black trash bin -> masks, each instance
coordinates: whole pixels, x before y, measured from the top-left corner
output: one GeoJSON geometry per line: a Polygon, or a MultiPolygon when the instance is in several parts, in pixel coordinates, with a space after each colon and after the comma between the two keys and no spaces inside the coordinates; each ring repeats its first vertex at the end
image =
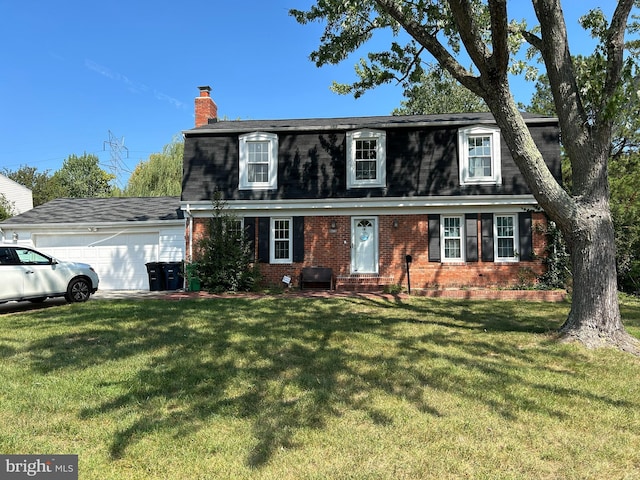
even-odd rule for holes
{"type": "Polygon", "coordinates": [[[162,264],[162,268],[164,276],[166,290],[177,290],[183,288],[183,278],[181,272],[181,262],[167,262],[162,264]]]}
{"type": "Polygon", "coordinates": [[[149,287],[150,291],[159,291],[165,289],[165,281],[163,269],[161,263],[157,262],[150,262],[146,264],[149,280],[149,287]]]}

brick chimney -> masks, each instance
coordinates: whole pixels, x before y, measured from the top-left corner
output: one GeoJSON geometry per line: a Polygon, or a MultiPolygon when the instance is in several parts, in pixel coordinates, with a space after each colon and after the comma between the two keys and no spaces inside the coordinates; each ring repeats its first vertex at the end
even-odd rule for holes
{"type": "Polygon", "coordinates": [[[199,86],[200,96],[195,99],[195,126],[197,127],[208,124],[210,119],[215,120],[217,119],[217,106],[210,96],[211,87],[207,86],[199,86]]]}

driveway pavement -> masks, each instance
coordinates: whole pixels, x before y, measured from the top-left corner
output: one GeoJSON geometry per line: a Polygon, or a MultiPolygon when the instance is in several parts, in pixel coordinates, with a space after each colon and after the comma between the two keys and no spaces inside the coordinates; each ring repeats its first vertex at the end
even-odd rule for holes
{"type": "Polygon", "coordinates": [[[168,295],[176,293],[181,291],[160,291],[138,290],[99,290],[90,298],[95,299],[128,299],[151,298],[163,298],[168,295]]]}

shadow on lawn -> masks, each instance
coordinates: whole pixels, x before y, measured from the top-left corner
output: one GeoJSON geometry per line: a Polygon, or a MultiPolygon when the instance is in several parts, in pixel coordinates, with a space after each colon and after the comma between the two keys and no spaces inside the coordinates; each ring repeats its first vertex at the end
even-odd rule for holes
{"type": "MultiPolygon", "coordinates": [[[[162,429],[180,437],[198,429],[203,421],[215,417],[244,418],[251,422],[255,442],[245,462],[253,468],[265,465],[280,448],[296,448],[296,433],[302,429],[321,429],[327,421],[349,410],[363,411],[374,424],[383,425],[394,422],[392,413],[382,411],[370,402],[371,391],[404,400],[425,415],[448,416],[448,412],[430,402],[429,391],[435,389],[484,403],[508,419],[524,409],[562,418],[561,401],[542,405],[530,394],[537,390],[560,396],[570,395],[614,404],[613,398],[593,398],[591,392],[557,388],[571,372],[557,371],[552,386],[541,378],[535,384],[526,380],[523,370],[544,369],[535,350],[519,347],[516,343],[491,339],[484,331],[545,332],[557,327],[562,319],[534,319],[526,322],[515,303],[500,303],[500,311],[491,311],[492,302],[409,302],[384,298],[318,299],[276,298],[256,299],[228,299],[170,302],[160,300],[121,302],[118,309],[108,302],[92,302],[91,306],[64,309],[53,322],[73,333],[50,336],[29,345],[34,369],[43,373],[86,368],[108,361],[123,361],[148,354],[146,365],[133,371],[131,377],[116,383],[97,385],[98,393],[104,388],[106,400],[81,412],[82,419],[109,415],[136,416],[128,427],[114,433],[110,449],[111,458],[122,458],[128,446],[143,436],[162,429]],[[480,335],[460,335],[460,329],[480,335]]],[[[547,349],[547,359],[567,358],[568,350],[547,349]]],[[[35,328],[48,328],[35,322],[35,328]]],[[[548,307],[535,304],[537,310],[548,307]]]]}

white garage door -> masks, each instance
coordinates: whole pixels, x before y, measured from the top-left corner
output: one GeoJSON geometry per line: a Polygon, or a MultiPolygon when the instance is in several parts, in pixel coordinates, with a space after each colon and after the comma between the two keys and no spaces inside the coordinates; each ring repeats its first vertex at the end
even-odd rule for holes
{"type": "Polygon", "coordinates": [[[159,233],[135,233],[115,235],[95,233],[97,234],[67,235],[38,235],[34,242],[36,248],[61,260],[75,261],[89,264],[95,269],[99,276],[101,290],[109,290],[118,289],[133,290],[137,289],[148,290],[149,284],[146,263],[157,261],[158,257],[159,233]]]}

